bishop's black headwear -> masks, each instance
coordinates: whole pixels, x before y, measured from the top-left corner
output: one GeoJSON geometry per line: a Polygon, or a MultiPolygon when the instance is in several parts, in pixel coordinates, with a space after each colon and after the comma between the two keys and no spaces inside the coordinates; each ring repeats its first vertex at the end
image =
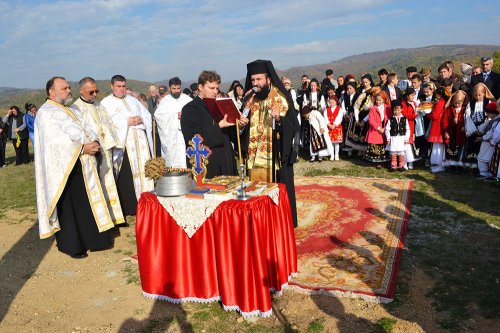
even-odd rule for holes
{"type": "Polygon", "coordinates": [[[270,77],[272,85],[279,89],[282,94],[286,97],[288,103],[289,109],[294,109],[293,101],[290,93],[286,90],[275,69],[271,61],[269,60],[263,60],[259,59],[247,64],[247,74],[245,84],[245,91],[251,90],[252,86],[251,79],[251,75],[258,74],[266,74],[270,77]]]}

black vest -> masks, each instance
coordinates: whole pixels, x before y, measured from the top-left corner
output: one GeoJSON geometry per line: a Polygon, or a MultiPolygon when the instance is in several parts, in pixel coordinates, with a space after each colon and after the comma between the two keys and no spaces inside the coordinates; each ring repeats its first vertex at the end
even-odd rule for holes
{"type": "Polygon", "coordinates": [[[406,133],[406,122],[407,120],[403,115],[400,119],[399,125],[395,116],[394,116],[389,119],[391,127],[390,132],[390,136],[395,136],[399,135],[404,136],[406,133]]]}
{"type": "MultiPolygon", "coordinates": [[[[16,117],[12,115],[8,117],[8,122],[7,139],[11,139],[12,130],[13,130],[12,126],[14,118],[16,118],[17,122],[17,127],[23,126],[24,122],[24,116],[25,114],[19,111],[17,116],[16,117]]],[[[20,139],[28,139],[29,135],[28,129],[26,126],[24,130],[18,132],[20,139]]]]}

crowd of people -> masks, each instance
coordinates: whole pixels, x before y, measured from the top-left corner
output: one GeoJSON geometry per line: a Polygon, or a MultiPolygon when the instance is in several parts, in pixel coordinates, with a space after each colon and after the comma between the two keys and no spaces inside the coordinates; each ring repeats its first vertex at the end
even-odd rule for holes
{"type": "Polygon", "coordinates": [[[310,79],[306,73],[302,76],[300,89],[293,89],[287,76],[281,78],[293,98],[300,123],[301,148],[309,150],[310,162],[321,161],[327,156],[332,161],[339,160],[339,151],[344,151],[349,158],[353,153],[380,168],[386,164],[390,171],[414,169],[414,162],[420,161],[433,172],[443,172],[446,168],[458,172],[467,166],[478,173],[478,178],[488,181],[497,181],[500,175],[498,169],[500,153],[498,144],[500,140],[499,112],[500,107],[496,101],[500,96],[500,74],[492,71],[493,61],[492,57],[482,57],[481,66],[461,65],[462,76],[455,74],[453,62],[447,61],[438,67],[438,77],[432,78],[432,69],[411,66],[406,69],[406,77],[400,81],[397,75],[383,68],[378,71],[379,82],[375,83],[370,74],[363,74],[359,80],[351,74],[334,78],[332,70],[326,70],[326,76],[321,83],[315,78],[310,79]]]}
{"type": "Polygon", "coordinates": [[[79,80],[79,95],[75,102],[68,82],[62,77],[53,77],[46,84],[47,101],[39,108],[30,103],[25,104],[25,114],[16,106],[11,107],[0,123],[0,166],[5,166],[5,147],[7,139],[12,141],[16,154],[16,165],[30,162],[27,139],[33,143],[40,236],[44,238],[55,234],[59,250],[76,258],[87,257],[87,251],[109,248],[112,244],[109,230],[126,223],[126,216],[135,215],[140,193],[153,190],[154,182],[145,176],[145,162],[155,156],[163,156],[168,167],[184,169],[190,166],[186,156],[186,148],[195,134],[200,134],[212,152],[207,167],[207,178],[223,175],[237,175],[240,169],[236,157],[245,168],[251,180],[284,183],[288,193],[294,225],[297,226],[293,164],[297,162],[300,148],[309,153],[311,163],[324,160],[337,161],[341,158],[362,158],[381,169],[385,164],[390,171],[413,169],[418,161],[433,172],[440,172],[448,168],[456,172],[467,166],[478,171],[478,177],[487,181],[499,181],[500,140],[499,111],[500,75],[492,71],[493,59],[484,56],[479,67],[461,64],[463,76],[455,75],[452,61],[447,61],[438,67],[439,77],[433,78],[431,69],[408,66],[405,79],[399,80],[396,74],[384,69],[378,71],[379,83],[375,83],[371,75],[365,74],[358,79],[351,74],[334,78],[333,70],[327,70],[322,81],[302,75],[300,89],[294,89],[290,78],[278,76],[270,60],[258,60],[248,64],[246,82],[233,81],[227,93],[220,91],[221,77],[214,71],[202,71],[197,82],[182,91],[179,77],[170,78],[167,86],[150,86],[149,97],[129,89],[125,77],[117,74],[110,79],[111,93],[99,102],[97,83],[91,76],[79,80]],[[209,101],[217,98],[230,98],[241,113],[240,118],[232,121],[209,101]]]}

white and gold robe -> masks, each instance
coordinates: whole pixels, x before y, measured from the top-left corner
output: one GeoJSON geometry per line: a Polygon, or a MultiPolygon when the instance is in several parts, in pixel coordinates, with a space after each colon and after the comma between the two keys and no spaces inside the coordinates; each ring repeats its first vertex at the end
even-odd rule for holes
{"type": "Polygon", "coordinates": [[[145,163],[154,153],[151,132],[152,125],[151,116],[148,110],[143,106],[139,100],[131,96],[127,95],[123,98],[119,98],[111,94],[103,99],[101,103],[105,108],[113,123],[118,136],[119,142],[124,149],[113,149],[113,162],[118,175],[121,166],[125,148],[126,149],[131,169],[136,197],[139,200],[141,193],[154,190],[154,182],[145,176],[145,163]],[[142,120],[143,124],[132,126],[128,126],[128,117],[140,116],[142,120]]]}
{"type": "Polygon", "coordinates": [[[161,144],[162,157],[165,159],[167,167],[182,168],[186,168],[186,148],[183,134],[181,130],[180,121],[178,117],[178,113],[181,112],[183,107],[193,99],[182,93],[177,100],[170,95],[163,97],[154,115],[158,128],[161,144]]]}
{"type": "Polygon", "coordinates": [[[83,119],[78,109],[66,107],[58,103],[48,100],[39,108],[34,127],[35,140],[40,144],[35,145],[35,166],[37,205],[40,239],[49,237],[61,229],[57,213],[57,204],[64,189],[69,176],[76,162],[80,159],[85,184],[85,188],[98,229],[101,233],[114,227],[100,182],[96,159],[93,155],[82,154],[83,144],[89,143],[98,140],[98,136],[83,119]]]}
{"type": "Polygon", "coordinates": [[[99,142],[101,149],[102,158],[99,165],[99,174],[102,187],[111,216],[115,224],[120,224],[125,222],[116,186],[113,169],[113,148],[122,148],[119,141],[116,131],[110,118],[104,107],[97,101],[91,104],[79,98],[72,104],[79,109],[83,118],[89,125],[92,129],[99,137],[99,142]]]}

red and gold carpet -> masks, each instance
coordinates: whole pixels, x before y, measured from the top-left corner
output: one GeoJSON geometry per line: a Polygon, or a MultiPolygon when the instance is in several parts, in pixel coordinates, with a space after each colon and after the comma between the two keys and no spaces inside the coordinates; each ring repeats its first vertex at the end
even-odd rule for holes
{"type": "Polygon", "coordinates": [[[368,178],[323,177],[295,177],[299,227],[295,230],[298,256],[298,273],[290,283],[294,288],[311,293],[324,293],[340,296],[358,297],[381,302],[389,302],[393,299],[402,248],[408,221],[412,186],[414,182],[407,180],[368,178]]]}

